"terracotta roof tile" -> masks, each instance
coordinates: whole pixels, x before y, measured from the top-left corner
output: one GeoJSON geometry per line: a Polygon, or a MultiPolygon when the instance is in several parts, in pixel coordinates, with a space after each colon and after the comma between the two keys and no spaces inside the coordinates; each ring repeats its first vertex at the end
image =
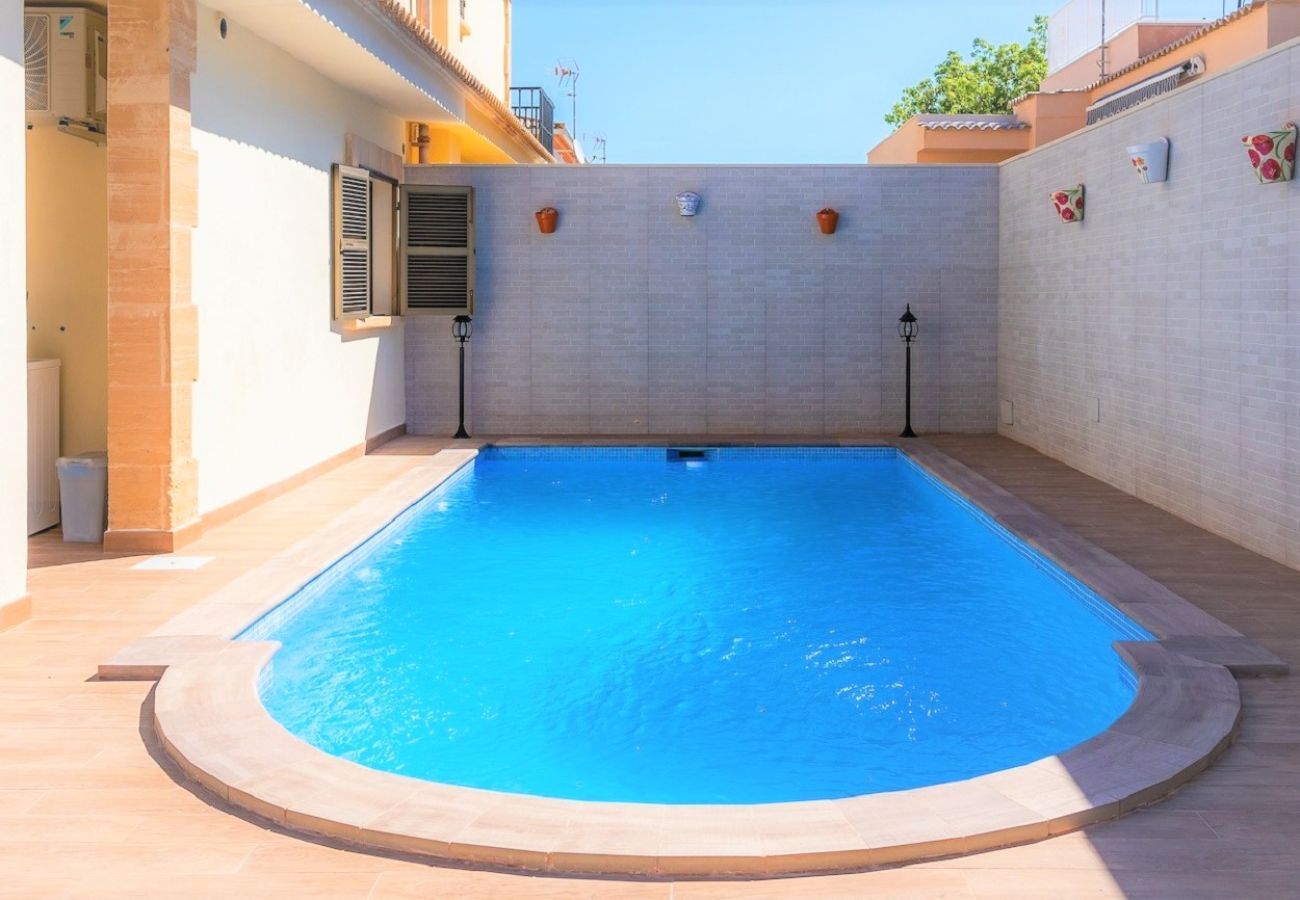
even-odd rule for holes
{"type": "Polygon", "coordinates": [[[921,114],[916,117],[920,126],[927,130],[979,130],[984,131],[1025,129],[1029,127],[1028,123],[1021,121],[1013,115],[961,114],[921,114]]]}

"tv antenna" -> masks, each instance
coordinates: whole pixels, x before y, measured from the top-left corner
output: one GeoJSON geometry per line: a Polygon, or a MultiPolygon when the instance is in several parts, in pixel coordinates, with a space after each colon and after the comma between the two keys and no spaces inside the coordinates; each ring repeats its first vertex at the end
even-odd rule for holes
{"type": "Polygon", "coordinates": [[[576,110],[577,82],[580,74],[580,70],[576,59],[569,58],[559,60],[554,69],[554,74],[559,78],[559,85],[561,89],[567,89],[567,95],[571,100],[571,119],[568,125],[569,133],[575,141],[579,138],[576,123],[576,110]]]}
{"type": "Polygon", "coordinates": [[[593,138],[593,146],[591,158],[592,163],[598,162],[603,164],[607,162],[607,143],[606,138],[603,133],[596,133],[593,138]]]}
{"type": "Polygon", "coordinates": [[[1100,77],[1105,78],[1107,74],[1107,55],[1108,47],[1106,25],[1106,4],[1105,0],[1101,0],[1100,7],[1101,33],[1101,39],[1099,59],[1098,64],[1100,71],[1100,77]]]}

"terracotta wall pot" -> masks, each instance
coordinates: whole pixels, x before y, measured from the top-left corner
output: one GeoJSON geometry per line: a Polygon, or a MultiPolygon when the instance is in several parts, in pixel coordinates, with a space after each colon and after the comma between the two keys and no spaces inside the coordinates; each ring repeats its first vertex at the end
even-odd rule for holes
{"type": "Polygon", "coordinates": [[[558,220],[558,210],[552,207],[546,207],[534,213],[540,230],[544,234],[550,234],[555,232],[558,220]]]}
{"type": "Polygon", "coordinates": [[[1063,223],[1074,223],[1081,222],[1084,217],[1084,186],[1080,184],[1075,187],[1062,189],[1053,192],[1051,196],[1057,214],[1063,223]]]}
{"type": "Polygon", "coordinates": [[[1167,181],[1169,152],[1169,142],[1167,138],[1160,139],[1131,146],[1127,150],[1131,164],[1143,183],[1157,183],[1167,181]]]}
{"type": "Polygon", "coordinates": [[[819,228],[822,234],[830,235],[835,233],[839,217],[839,213],[835,210],[830,208],[824,208],[816,213],[816,217],[819,228]]]}
{"type": "Polygon", "coordinates": [[[1282,130],[1266,132],[1243,136],[1242,141],[1258,179],[1262,183],[1274,183],[1289,181],[1294,173],[1297,139],[1297,129],[1295,123],[1287,123],[1282,130]]]}

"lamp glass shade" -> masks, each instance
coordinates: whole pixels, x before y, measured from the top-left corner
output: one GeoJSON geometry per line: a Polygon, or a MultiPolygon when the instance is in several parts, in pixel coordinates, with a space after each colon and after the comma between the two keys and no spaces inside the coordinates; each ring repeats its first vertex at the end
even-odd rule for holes
{"type": "Polygon", "coordinates": [[[469,339],[472,329],[472,320],[470,316],[464,315],[458,315],[453,320],[453,335],[459,341],[463,342],[469,339]]]}
{"type": "Polygon", "coordinates": [[[901,338],[908,342],[913,339],[919,334],[919,328],[916,316],[910,312],[910,305],[908,305],[904,313],[899,320],[898,332],[901,338]]]}

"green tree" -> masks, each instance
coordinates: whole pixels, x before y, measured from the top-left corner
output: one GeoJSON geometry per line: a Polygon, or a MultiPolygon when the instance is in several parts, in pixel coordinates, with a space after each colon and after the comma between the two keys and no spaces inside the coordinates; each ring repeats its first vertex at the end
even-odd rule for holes
{"type": "Polygon", "coordinates": [[[1012,101],[1023,94],[1037,90],[1047,73],[1047,16],[1037,16],[1029,30],[1030,40],[1025,44],[1007,43],[996,46],[983,39],[975,39],[969,60],[956,51],[951,51],[935,70],[935,74],[904,90],[902,98],[885,117],[886,122],[897,127],[916,114],[1010,114],[1012,101]]]}

